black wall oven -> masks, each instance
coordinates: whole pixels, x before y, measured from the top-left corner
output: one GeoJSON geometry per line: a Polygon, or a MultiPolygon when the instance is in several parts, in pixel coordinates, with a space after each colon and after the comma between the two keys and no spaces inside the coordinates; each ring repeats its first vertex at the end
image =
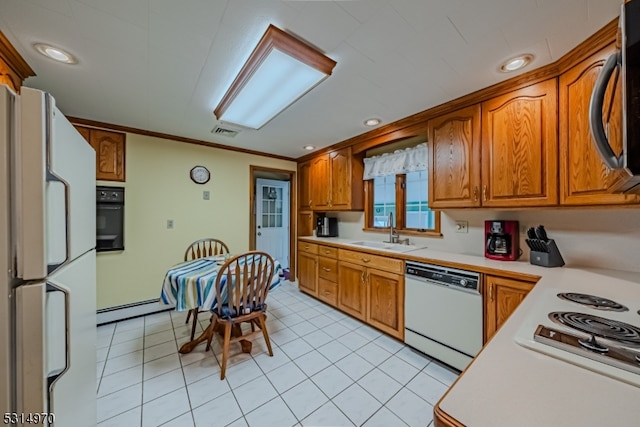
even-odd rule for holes
{"type": "Polygon", "coordinates": [[[97,214],[96,221],[96,252],[124,250],[124,188],[120,187],[96,186],[96,210],[97,214]]]}

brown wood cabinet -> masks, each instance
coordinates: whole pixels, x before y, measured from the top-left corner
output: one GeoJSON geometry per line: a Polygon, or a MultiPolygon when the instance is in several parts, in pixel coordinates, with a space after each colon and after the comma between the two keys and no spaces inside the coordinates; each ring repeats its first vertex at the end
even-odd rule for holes
{"type": "Polygon", "coordinates": [[[363,181],[363,164],[360,156],[353,156],[350,147],[320,155],[298,165],[300,191],[300,210],[330,211],[341,210],[362,210],[364,206],[363,181]]]}
{"type": "Polygon", "coordinates": [[[339,276],[338,297],[338,308],[399,339],[404,339],[404,277],[402,273],[404,264],[402,260],[359,252],[340,249],[339,254],[338,272],[339,276]]]}
{"type": "Polygon", "coordinates": [[[557,84],[556,79],[550,79],[494,98],[482,103],[482,205],[488,207],[543,206],[558,204],[558,183],[557,84]]]}
{"type": "Polygon", "coordinates": [[[6,85],[16,92],[20,92],[20,89],[24,80],[31,76],[35,76],[36,74],[8,40],[4,34],[0,30],[0,84],[4,84],[6,85]]]}
{"type": "Polygon", "coordinates": [[[299,204],[299,208],[301,211],[308,210],[312,210],[312,179],[311,162],[307,161],[298,165],[299,198],[298,196],[299,204]]]}
{"type": "Polygon", "coordinates": [[[126,135],[123,133],[103,130],[74,125],[79,132],[96,151],[96,180],[119,181],[125,181],[125,145],[126,135]]]}
{"type": "Polygon", "coordinates": [[[366,274],[367,268],[350,262],[340,261],[338,269],[339,273],[338,304],[338,308],[347,313],[363,321],[366,319],[367,313],[366,309],[367,301],[366,274]]]}
{"type": "Polygon", "coordinates": [[[298,211],[297,236],[313,236],[313,230],[315,226],[314,221],[314,216],[313,212],[309,211],[298,211]]]}
{"type": "Polygon", "coordinates": [[[299,289],[316,297],[318,293],[318,259],[317,252],[318,246],[311,243],[299,242],[298,247],[298,281],[299,289]]]}
{"type": "Polygon", "coordinates": [[[515,310],[535,284],[534,282],[523,281],[490,275],[486,275],[484,279],[484,328],[485,334],[484,339],[485,343],[489,340],[515,310]]]}
{"type": "Polygon", "coordinates": [[[481,109],[479,104],[438,117],[429,121],[429,184],[429,208],[477,207],[481,205],[480,198],[480,173],[481,169],[480,152],[481,109]]]}
{"type": "MultiPolygon", "coordinates": [[[[637,195],[612,194],[607,191],[615,183],[615,174],[610,171],[603,162],[595,146],[591,135],[589,123],[589,108],[591,95],[593,88],[606,60],[616,49],[613,44],[579,63],[561,75],[559,80],[560,126],[559,140],[560,148],[560,203],[567,205],[601,205],[638,203],[640,199],[637,195]]],[[[619,80],[615,89],[613,80],[609,85],[605,97],[603,117],[609,117],[607,129],[609,142],[618,154],[622,151],[621,84],[619,80]]]]}
{"type": "Polygon", "coordinates": [[[338,302],[338,259],[337,261],[338,251],[336,248],[325,246],[318,246],[318,298],[334,306],[336,306],[338,302]]]}

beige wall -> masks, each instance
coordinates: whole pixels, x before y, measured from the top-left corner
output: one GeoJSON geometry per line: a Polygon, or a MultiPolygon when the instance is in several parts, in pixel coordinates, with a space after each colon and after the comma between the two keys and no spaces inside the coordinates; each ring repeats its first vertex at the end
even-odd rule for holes
{"type": "MultiPolygon", "coordinates": [[[[125,251],[97,254],[97,304],[99,309],[158,298],[165,272],[171,266],[182,261],[188,243],[203,237],[216,237],[226,242],[233,253],[248,250],[249,246],[250,165],[295,171],[297,165],[293,162],[127,133],[126,153],[125,214],[125,251]],[[205,165],[211,172],[211,179],[207,184],[197,185],[189,179],[189,170],[196,165],[205,165]],[[174,229],[167,229],[167,219],[174,220],[174,229]],[[204,190],[210,191],[210,200],[203,200],[204,190]]],[[[99,181],[100,185],[121,185],[117,183],[99,181]]]]}

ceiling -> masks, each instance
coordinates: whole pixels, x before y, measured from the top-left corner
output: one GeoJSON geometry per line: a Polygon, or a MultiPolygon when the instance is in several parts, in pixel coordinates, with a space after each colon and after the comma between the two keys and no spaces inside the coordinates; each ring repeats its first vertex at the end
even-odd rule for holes
{"type": "Polygon", "coordinates": [[[517,75],[497,72],[500,62],[521,52],[536,55],[532,64],[519,72],[525,72],[555,61],[617,16],[623,0],[373,0],[329,1],[199,0],[1,0],[0,5],[0,29],[38,75],[27,80],[25,85],[49,91],[66,115],[296,158],[308,154],[302,147],[308,144],[321,148],[369,131],[362,121],[373,117],[381,119],[384,125],[517,75]],[[245,129],[233,138],[211,134],[217,123],[212,112],[270,23],[318,47],[337,63],[334,74],[258,131],[245,129]],[[60,64],[40,55],[31,46],[37,42],[45,42],[66,49],[80,60],[77,65],[60,64]]]}

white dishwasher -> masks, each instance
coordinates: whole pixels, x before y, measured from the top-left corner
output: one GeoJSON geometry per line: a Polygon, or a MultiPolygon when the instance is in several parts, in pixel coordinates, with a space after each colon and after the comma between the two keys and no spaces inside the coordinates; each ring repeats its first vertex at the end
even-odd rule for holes
{"type": "Polygon", "coordinates": [[[424,353],[462,371],[482,347],[483,328],[482,299],[479,289],[480,274],[474,272],[408,261],[405,270],[405,343],[424,353]]]}

